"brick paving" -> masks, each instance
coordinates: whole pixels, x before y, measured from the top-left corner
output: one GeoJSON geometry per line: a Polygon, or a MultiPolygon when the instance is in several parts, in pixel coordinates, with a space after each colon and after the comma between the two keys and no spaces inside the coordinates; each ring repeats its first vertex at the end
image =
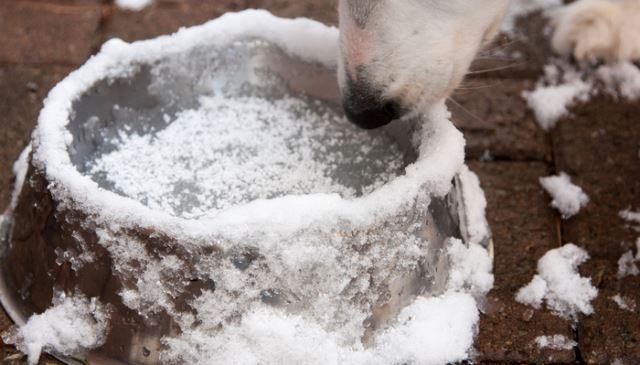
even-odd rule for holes
{"type": "MultiPolygon", "coordinates": [[[[627,227],[618,216],[618,211],[627,208],[640,209],[640,133],[635,114],[640,108],[640,103],[623,103],[602,96],[578,107],[549,134],[542,132],[520,96],[521,91],[532,87],[549,55],[542,16],[535,14],[518,24],[530,38],[529,43],[500,38],[496,47],[521,52],[525,61],[510,58],[494,50],[481,55],[473,66],[474,73],[450,101],[454,121],[466,134],[469,164],[479,175],[488,199],[488,217],[494,234],[496,285],[485,302],[476,346],[480,363],[502,364],[513,363],[606,364],[618,360],[625,364],[640,364],[640,308],[630,311],[621,310],[610,298],[618,293],[640,304],[640,277],[616,278],[617,258],[632,247],[638,233],[627,227]],[[601,292],[594,302],[596,314],[581,319],[576,327],[544,310],[537,310],[515,303],[514,293],[533,276],[537,260],[548,250],[568,242],[579,244],[588,250],[593,258],[581,268],[582,274],[590,276],[601,292]],[[591,198],[591,203],[576,217],[563,222],[549,206],[549,199],[540,188],[537,179],[557,171],[567,171],[591,198]],[[579,342],[576,350],[540,350],[533,342],[536,336],[562,334],[579,342]]],[[[265,7],[282,16],[309,16],[333,25],[338,22],[334,1],[318,0],[160,0],[140,13],[116,9],[109,0],[0,0],[0,103],[0,205],[7,205],[12,183],[11,164],[28,140],[43,99],[49,89],[68,72],[79,65],[107,39],[117,37],[130,41],[172,32],[181,27],[200,23],[226,12],[251,7],[265,7]]],[[[0,361],[22,365],[25,361],[9,347],[0,345],[0,361]]],[[[8,320],[0,314],[0,329],[8,328],[8,320]]],[[[41,364],[55,363],[47,358],[41,364]]]]}

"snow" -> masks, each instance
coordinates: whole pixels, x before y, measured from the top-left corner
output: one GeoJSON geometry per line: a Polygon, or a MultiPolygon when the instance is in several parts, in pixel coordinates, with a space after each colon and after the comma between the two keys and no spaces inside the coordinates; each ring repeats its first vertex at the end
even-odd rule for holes
{"type": "Polygon", "coordinates": [[[573,340],[569,339],[563,335],[554,335],[552,336],[540,336],[535,339],[537,346],[542,349],[547,348],[554,350],[571,350],[577,346],[577,342],[573,340]]]}
{"type": "Polygon", "coordinates": [[[640,69],[632,63],[620,63],[618,64],[601,66],[596,71],[597,78],[605,84],[606,90],[609,94],[616,96],[619,95],[623,98],[630,101],[637,100],[640,96],[640,69]]]}
{"type": "Polygon", "coordinates": [[[173,215],[188,218],[198,218],[258,199],[267,199],[287,195],[297,195],[321,193],[339,193],[341,197],[351,198],[369,193],[403,172],[403,155],[393,140],[383,133],[364,132],[333,111],[316,102],[314,110],[310,108],[307,101],[289,96],[274,100],[253,96],[237,96],[215,95],[201,97],[199,108],[181,111],[168,127],[155,134],[129,135],[124,132],[114,138],[115,150],[99,157],[90,164],[89,171],[95,176],[102,176],[122,194],[136,199],[152,209],[166,211],[173,215]]]}
{"type": "Polygon", "coordinates": [[[115,0],[115,5],[122,9],[134,11],[139,11],[152,4],[154,0],[115,0]]]}
{"type": "Polygon", "coordinates": [[[109,310],[95,298],[88,299],[80,294],[68,296],[63,293],[56,293],[54,297],[52,306],[42,313],[32,315],[27,322],[7,335],[3,335],[3,340],[7,343],[13,344],[19,350],[27,355],[29,364],[37,364],[42,351],[48,351],[66,356],[77,356],[88,350],[96,348],[104,344],[109,328],[109,310]]]}
{"type": "MultiPolygon", "coordinates": [[[[124,284],[118,293],[125,306],[147,320],[165,312],[177,326],[174,337],[164,336],[163,363],[265,363],[380,364],[413,362],[427,364],[451,363],[470,358],[478,322],[477,301],[492,287],[491,256],[483,246],[489,232],[484,215],[486,203],[476,177],[464,167],[464,138],[452,124],[444,104],[397,124],[417,128],[412,134],[418,153],[417,160],[397,172],[397,154],[387,145],[381,180],[362,186],[362,193],[340,181],[323,180],[324,173],[334,171],[338,157],[325,153],[323,163],[297,166],[274,140],[286,140],[291,130],[262,131],[260,116],[277,112],[277,120],[290,128],[296,120],[286,113],[301,102],[295,98],[274,99],[268,108],[261,100],[243,99],[247,108],[255,107],[254,119],[242,124],[256,133],[278,133],[258,137],[275,156],[261,156],[267,161],[282,157],[288,166],[303,169],[318,185],[301,188],[290,180],[276,184],[280,192],[257,186],[257,197],[224,196],[219,206],[205,198],[196,206],[183,210],[179,202],[164,201],[167,193],[153,196],[155,189],[137,190],[140,180],[167,179],[166,186],[175,186],[185,172],[168,151],[176,151],[169,136],[159,130],[152,138],[125,132],[112,141],[119,147],[95,160],[94,173],[117,174],[110,158],[128,161],[125,174],[108,177],[115,186],[113,190],[102,187],[91,173],[82,174],[69,156],[75,144],[68,127],[72,120],[74,102],[98,82],[136,74],[141,65],[150,65],[152,77],[161,77],[166,70],[192,71],[190,61],[208,61],[242,39],[260,38],[279,47],[292,58],[335,69],[338,52],[337,30],[306,19],[282,20],[260,10],[226,15],[204,25],[182,30],[172,36],[128,44],[114,39],[80,69],[74,72],[50,92],[34,133],[33,164],[50,182],[49,189],[59,209],[82,210],[87,224],[95,228],[99,244],[109,253],[112,273],[124,284]],[[431,203],[450,194],[456,175],[461,182],[470,242],[446,237],[424,237],[431,203]],[[135,233],[143,229],[163,245],[161,256],[135,233]],[[188,312],[177,307],[176,299],[194,294],[193,282],[202,284],[202,290],[187,301],[188,312]],[[145,164],[157,167],[152,175],[137,175],[145,164]],[[151,146],[159,147],[157,156],[149,153],[151,146]],[[127,177],[138,177],[137,182],[127,181],[127,177]]],[[[199,105],[181,110],[167,120],[181,127],[170,130],[183,147],[179,154],[202,145],[211,127],[225,137],[210,143],[257,144],[236,133],[235,102],[215,93],[212,85],[203,81],[199,105]],[[204,118],[214,115],[233,123],[227,130],[204,118]]],[[[337,121],[329,114],[304,109],[301,119],[314,120],[342,145],[351,131],[337,137],[325,121],[337,121]]],[[[365,145],[339,163],[364,156],[383,145],[381,139],[364,137],[365,145]]],[[[332,142],[315,143],[313,138],[305,140],[302,151],[313,151],[332,142]]],[[[199,169],[214,186],[222,184],[204,164],[199,169]]],[[[313,136],[314,128],[294,127],[302,136],[313,136]]],[[[200,150],[198,157],[211,158],[200,150]]],[[[238,167],[229,165],[224,174],[238,167]]]]}
{"type": "Polygon", "coordinates": [[[533,110],[537,121],[541,127],[546,131],[552,129],[561,118],[566,117],[569,113],[568,108],[581,101],[584,102],[588,100],[592,87],[590,82],[582,80],[581,75],[569,69],[563,73],[557,66],[552,64],[545,67],[545,77],[538,82],[536,89],[523,92],[523,96],[527,102],[529,107],[533,110]]]}
{"type": "Polygon", "coordinates": [[[449,290],[470,292],[475,298],[480,298],[485,294],[493,287],[494,279],[492,272],[492,259],[485,248],[475,243],[465,244],[460,240],[451,238],[448,253],[452,265],[448,285],[449,290]]]}
{"type": "Polygon", "coordinates": [[[622,255],[618,261],[618,268],[617,277],[622,278],[628,276],[635,276],[640,275],[640,270],[637,265],[640,264],[640,236],[636,241],[636,255],[634,256],[633,252],[630,250],[626,252],[622,255]]]}
{"type": "Polygon", "coordinates": [[[516,22],[519,17],[523,17],[530,13],[537,11],[547,11],[562,6],[564,1],[560,0],[518,0],[516,1],[511,1],[510,6],[501,27],[501,31],[512,36],[517,36],[516,31],[516,22]]]}
{"type": "Polygon", "coordinates": [[[552,130],[560,119],[569,116],[569,109],[578,103],[588,101],[595,95],[603,93],[629,101],[637,100],[640,96],[640,69],[632,63],[622,63],[610,65],[602,65],[595,69],[584,66],[579,69],[563,60],[554,59],[545,68],[545,73],[536,84],[536,88],[531,91],[526,91],[522,94],[529,106],[533,111],[540,126],[546,131],[552,130]]]}
{"type": "Polygon", "coordinates": [[[617,304],[620,309],[632,312],[634,312],[636,308],[636,304],[634,300],[632,298],[624,297],[619,294],[617,294],[611,297],[612,302],[613,301],[617,304]]]}
{"type": "MultiPolygon", "coordinates": [[[[635,276],[640,275],[640,269],[638,266],[640,263],[640,236],[636,240],[636,254],[634,255],[632,249],[626,252],[618,259],[618,269],[617,276],[619,279],[630,275],[635,276]]],[[[634,227],[638,229],[640,222],[640,212],[636,212],[628,209],[619,212],[619,216],[627,222],[637,225],[634,227]]]]}
{"type": "Polygon", "coordinates": [[[567,244],[559,248],[548,251],[538,262],[537,273],[529,284],[519,290],[516,296],[518,302],[540,308],[544,302],[547,308],[560,317],[576,320],[579,314],[589,315],[593,313],[591,302],[597,296],[598,291],[591,283],[591,279],[580,276],[577,270],[578,266],[588,260],[589,256],[586,251],[572,244],[567,244]]]}
{"type": "Polygon", "coordinates": [[[636,212],[629,209],[624,210],[619,212],[619,216],[623,219],[628,222],[633,223],[640,225],[640,212],[636,212]]]}
{"type": "Polygon", "coordinates": [[[549,194],[552,198],[551,206],[557,209],[561,214],[563,219],[567,219],[578,214],[579,211],[588,204],[589,198],[580,187],[572,183],[570,178],[565,172],[560,172],[558,175],[540,178],[539,180],[541,185],[549,194]]]}
{"type": "Polygon", "coordinates": [[[325,331],[322,327],[299,316],[287,314],[266,308],[260,308],[245,316],[238,325],[227,326],[220,334],[197,330],[188,330],[178,338],[164,340],[170,350],[164,353],[162,362],[169,363],[209,364],[213,363],[260,364],[298,363],[323,365],[354,364],[394,364],[409,363],[429,365],[443,364],[461,361],[470,357],[479,314],[473,297],[468,294],[449,292],[438,297],[420,298],[403,310],[398,317],[396,325],[379,335],[371,347],[365,349],[362,345],[345,346],[341,343],[343,339],[325,331]]]}
{"type": "Polygon", "coordinates": [[[487,202],[478,177],[474,172],[470,171],[465,164],[461,169],[458,175],[459,180],[462,187],[462,197],[465,207],[465,215],[466,221],[461,226],[466,229],[466,234],[470,243],[476,244],[480,244],[482,240],[490,236],[489,227],[485,213],[487,202]]]}

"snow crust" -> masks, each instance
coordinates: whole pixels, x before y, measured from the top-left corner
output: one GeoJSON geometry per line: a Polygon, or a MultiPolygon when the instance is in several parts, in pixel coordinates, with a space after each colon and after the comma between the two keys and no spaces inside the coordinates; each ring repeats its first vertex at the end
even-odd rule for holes
{"type": "Polygon", "coordinates": [[[551,130],[560,119],[569,116],[569,108],[581,102],[586,102],[595,95],[603,93],[630,101],[637,100],[640,96],[640,69],[632,63],[623,63],[611,65],[602,65],[595,69],[584,67],[579,69],[562,60],[553,60],[545,68],[545,73],[538,82],[534,90],[523,92],[523,96],[534,113],[539,124],[545,131],[551,130]]]}
{"type": "Polygon", "coordinates": [[[576,268],[590,258],[587,252],[573,244],[567,244],[559,248],[548,251],[538,262],[537,273],[529,284],[519,290],[516,296],[518,302],[540,308],[544,302],[547,308],[560,317],[576,320],[579,314],[589,315],[593,313],[592,300],[596,298],[598,291],[591,283],[590,278],[581,277],[576,268]]]}
{"type": "Polygon", "coordinates": [[[589,198],[580,187],[572,183],[570,178],[565,172],[560,172],[558,175],[540,178],[539,180],[541,185],[549,194],[552,198],[551,206],[557,209],[561,214],[563,219],[567,219],[577,214],[584,207],[588,204],[589,198]]]}
{"type": "Polygon", "coordinates": [[[180,328],[180,335],[164,338],[163,363],[209,363],[268,364],[277,363],[368,364],[408,363],[435,364],[455,362],[470,358],[478,320],[477,300],[492,287],[491,258],[487,250],[479,245],[488,229],[482,212],[486,203],[476,177],[464,168],[464,138],[452,124],[444,104],[418,117],[421,122],[414,135],[419,154],[417,160],[381,187],[375,184],[361,196],[351,197],[325,192],[257,199],[237,205],[222,206],[209,216],[193,211],[192,220],[161,210],[101,187],[88,175],[81,174],[69,158],[74,139],[67,128],[73,113],[73,102],[97,82],[135,74],[142,65],[158,65],[171,56],[179,57],[195,50],[223,49],[239,39],[260,38],[281,48],[291,56],[335,69],[337,57],[337,30],[306,19],[286,20],[276,18],[261,10],[226,15],[204,25],[179,31],[176,35],[130,44],[117,40],[107,41],[101,52],[51,90],[34,132],[33,165],[51,182],[49,188],[60,209],[73,208],[86,212],[89,223],[95,226],[99,242],[110,254],[114,272],[124,284],[119,294],[124,305],[149,320],[165,312],[180,328]],[[473,243],[449,238],[442,246],[424,234],[429,205],[436,199],[443,199],[452,189],[452,181],[458,173],[465,186],[463,201],[471,207],[465,213],[473,243]],[[173,237],[178,242],[166,241],[162,256],[152,251],[132,231],[147,230],[152,238],[173,237]],[[407,293],[427,274],[433,275],[433,292],[411,296],[407,293]],[[188,311],[178,308],[174,299],[193,294],[195,282],[200,293],[187,300],[188,311]],[[382,305],[399,296],[404,302],[392,303],[399,312],[379,313],[382,305]],[[439,288],[435,275],[449,272],[448,279],[439,288]]]}
{"type": "Polygon", "coordinates": [[[577,342],[568,338],[563,335],[555,335],[551,336],[540,336],[535,339],[536,344],[540,348],[548,348],[554,350],[571,350],[577,346],[577,342]]]}
{"type": "Polygon", "coordinates": [[[42,313],[31,316],[26,323],[18,328],[3,334],[3,340],[7,343],[15,345],[17,349],[26,354],[30,365],[37,364],[42,352],[47,351],[66,356],[76,356],[81,355],[88,350],[96,348],[104,344],[109,330],[109,310],[95,298],[89,299],[80,294],[72,296],[67,296],[63,293],[55,293],[52,306],[42,313]]]}
{"type": "Polygon", "coordinates": [[[115,4],[120,8],[133,11],[139,11],[152,4],[154,0],[115,0],[115,4]]]}

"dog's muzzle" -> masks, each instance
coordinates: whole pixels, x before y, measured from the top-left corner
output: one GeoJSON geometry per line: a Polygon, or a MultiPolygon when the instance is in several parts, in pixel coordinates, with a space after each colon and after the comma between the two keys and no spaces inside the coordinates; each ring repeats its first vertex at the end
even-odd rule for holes
{"type": "Polygon", "coordinates": [[[347,117],[351,122],[364,129],[374,129],[383,126],[400,117],[400,106],[397,102],[385,99],[381,97],[381,93],[368,85],[361,82],[354,82],[349,78],[342,97],[344,110],[347,117]]]}

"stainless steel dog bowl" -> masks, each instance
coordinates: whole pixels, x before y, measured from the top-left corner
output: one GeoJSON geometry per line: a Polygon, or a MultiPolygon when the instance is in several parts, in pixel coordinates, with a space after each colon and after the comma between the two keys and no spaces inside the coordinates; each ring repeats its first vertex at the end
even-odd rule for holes
{"type": "MultiPolygon", "coordinates": [[[[50,94],[34,134],[33,148],[24,185],[17,187],[17,198],[2,229],[2,274],[0,300],[14,321],[19,324],[50,307],[54,289],[94,297],[111,306],[110,330],[106,343],[83,358],[92,363],[158,364],[163,339],[179,335],[182,315],[199,315],[191,306],[194,299],[206,291],[213,294],[229,292],[217,279],[226,270],[232,270],[255,294],[234,296],[238,310],[229,317],[238,316],[255,301],[303,314],[316,299],[315,285],[328,285],[321,276],[310,281],[306,274],[287,271],[287,267],[270,267],[277,260],[260,243],[275,234],[294,248],[299,232],[319,241],[335,240],[353,256],[365,257],[378,249],[395,255],[393,234],[409,236],[426,243],[414,266],[378,268],[376,261],[360,269],[370,274],[370,282],[362,293],[346,284],[338,293],[327,289],[338,314],[342,305],[361,306],[367,314],[364,344],[417,295],[437,295],[446,288],[449,264],[444,248],[450,236],[471,240],[467,225],[469,213],[462,197],[465,187],[455,175],[460,165],[462,142],[453,147],[453,154],[436,142],[442,133],[461,139],[453,127],[443,127],[433,133],[433,150],[415,141],[416,122],[394,123],[381,132],[391,135],[404,152],[407,173],[367,196],[348,201],[335,196],[286,198],[283,208],[269,200],[240,208],[265,212],[245,221],[225,216],[188,220],[153,211],[135,201],[111,191],[84,171],[86,159],[111,147],[104,141],[127,125],[152,133],[167,126],[162,116],[193,107],[199,95],[210,91],[210,85],[236,92],[252,92],[270,98],[288,94],[303,95],[338,109],[338,91],[335,78],[336,31],[306,20],[282,20],[261,11],[230,15],[170,37],[131,44],[115,41],[108,42],[100,53],[56,87],[50,94]],[[159,296],[132,304],[123,302],[123,291],[135,291],[146,284],[159,296]],[[325,199],[336,204],[318,208],[322,213],[300,210],[299,202],[311,199],[325,199]],[[361,219],[359,213],[384,206],[389,215],[361,219]],[[115,104],[130,111],[126,119],[115,116],[112,110],[115,104]],[[140,250],[138,255],[119,255],[120,250],[140,250]],[[177,267],[162,264],[168,256],[178,263],[177,267]],[[91,259],[77,264],[81,254],[90,254],[91,259]],[[430,171],[431,166],[445,166],[442,171],[430,171]],[[256,284],[255,277],[270,278],[256,284]]],[[[334,265],[337,273],[347,269],[344,263],[334,265]]],[[[474,239],[488,246],[487,235],[474,239]]],[[[360,271],[351,274],[356,282],[360,271]]]]}

